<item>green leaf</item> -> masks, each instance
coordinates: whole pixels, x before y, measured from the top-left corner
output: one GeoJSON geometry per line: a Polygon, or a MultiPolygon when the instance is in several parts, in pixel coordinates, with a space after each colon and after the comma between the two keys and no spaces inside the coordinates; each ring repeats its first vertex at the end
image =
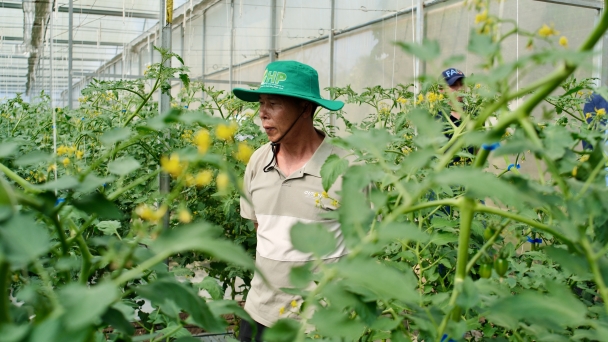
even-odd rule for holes
{"type": "Polygon", "coordinates": [[[101,142],[106,145],[111,145],[128,139],[131,135],[131,130],[128,128],[115,128],[105,132],[100,138],[101,142]]]}
{"type": "Polygon", "coordinates": [[[411,270],[404,271],[400,271],[385,264],[366,258],[358,258],[360,259],[344,260],[336,264],[336,269],[350,284],[362,287],[376,295],[378,299],[386,300],[397,299],[407,303],[414,303],[418,301],[420,296],[415,290],[417,283],[415,278],[411,270]],[[394,291],[397,287],[400,291],[394,291]]]}
{"type": "Polygon", "coordinates": [[[440,144],[446,141],[446,138],[443,134],[443,124],[434,118],[427,110],[419,109],[413,109],[408,115],[410,119],[418,131],[418,135],[414,138],[414,142],[421,147],[428,147],[440,144]]]}
{"type": "Polygon", "coordinates": [[[549,158],[553,159],[557,159],[562,157],[566,153],[566,149],[570,149],[574,142],[570,132],[564,127],[555,125],[557,126],[551,126],[547,127],[542,131],[545,137],[543,140],[543,144],[545,147],[545,152],[549,158]]]}
{"type": "Polygon", "coordinates": [[[171,301],[175,303],[180,308],[189,313],[192,320],[201,327],[210,332],[221,332],[224,328],[224,322],[213,315],[206,303],[201,297],[190,288],[174,279],[167,278],[162,279],[137,288],[136,291],[140,296],[150,300],[153,304],[158,305],[171,301]]]}
{"type": "Polygon", "coordinates": [[[10,185],[5,179],[4,177],[0,176],[0,222],[9,218],[15,213],[16,209],[17,202],[13,188],[10,185]]]}
{"type": "Polygon", "coordinates": [[[30,325],[25,324],[25,325],[2,324],[0,327],[0,337],[1,335],[4,342],[19,342],[24,341],[24,339],[27,335],[30,329],[30,325]]]}
{"type": "Polygon", "coordinates": [[[326,227],[319,223],[315,224],[305,224],[300,222],[291,227],[290,236],[293,246],[298,250],[305,253],[311,253],[319,258],[327,255],[336,250],[336,242],[335,235],[329,231],[326,227]]]}
{"type": "Polygon", "coordinates": [[[219,300],[223,298],[224,292],[222,288],[216,279],[207,275],[201,282],[194,284],[199,288],[207,291],[210,295],[213,300],[219,300]]]}
{"type": "Polygon", "coordinates": [[[327,158],[325,162],[321,168],[320,172],[322,179],[322,183],[323,189],[327,192],[335,182],[341,174],[342,176],[348,167],[348,161],[339,157],[338,155],[332,154],[327,158]]]}
{"type": "Polygon", "coordinates": [[[397,45],[401,47],[405,52],[411,54],[420,59],[424,61],[429,61],[441,56],[439,43],[435,40],[429,40],[425,39],[422,44],[405,42],[398,42],[397,45]]]}
{"type": "Polygon", "coordinates": [[[472,277],[467,276],[462,284],[462,288],[460,289],[460,293],[457,299],[456,304],[462,308],[462,309],[467,310],[476,306],[480,301],[480,299],[476,285],[471,278],[472,277]]]}
{"type": "Polygon", "coordinates": [[[72,202],[73,206],[91,215],[95,214],[101,219],[119,219],[123,218],[123,214],[114,203],[110,201],[102,194],[98,192],[95,192],[88,195],[82,197],[72,202]]]}
{"type": "Polygon", "coordinates": [[[255,267],[251,258],[243,249],[229,241],[217,238],[222,232],[222,230],[208,223],[202,222],[197,222],[189,225],[181,226],[177,229],[167,230],[162,233],[150,246],[151,250],[157,253],[163,253],[171,255],[187,251],[197,251],[206,253],[218,259],[236,264],[251,270],[255,267]]]}
{"type": "Polygon", "coordinates": [[[61,190],[72,189],[76,187],[80,184],[77,178],[67,175],[52,181],[37,186],[37,188],[44,190],[61,190]]]}
{"type": "Polygon", "coordinates": [[[115,176],[99,177],[93,173],[89,173],[85,178],[78,188],[77,191],[84,193],[88,193],[97,189],[98,188],[108,184],[115,180],[115,176]]]}
{"type": "Polygon", "coordinates": [[[50,247],[50,237],[48,232],[32,215],[26,214],[19,214],[4,222],[0,223],[0,245],[10,263],[15,267],[20,268],[25,266],[42,255],[47,252],[50,247]]]}
{"type": "Polygon", "coordinates": [[[16,142],[12,141],[10,142],[6,142],[0,143],[0,158],[5,158],[9,157],[18,151],[20,144],[16,142]]]}
{"type": "Polygon", "coordinates": [[[296,321],[289,319],[280,319],[270,328],[265,330],[263,334],[263,340],[270,342],[292,342],[296,340],[298,329],[299,331],[299,325],[296,321]]]}
{"type": "Polygon", "coordinates": [[[41,151],[32,151],[16,159],[14,162],[15,166],[23,167],[41,163],[46,163],[52,159],[52,155],[48,153],[41,151]]]}
{"type": "Polygon", "coordinates": [[[393,222],[386,224],[382,224],[377,228],[378,240],[382,243],[390,243],[398,240],[424,243],[429,241],[431,237],[427,233],[422,231],[415,225],[409,222],[393,222]]]}
{"type": "Polygon", "coordinates": [[[531,323],[540,325],[552,330],[562,329],[566,327],[577,327],[584,323],[587,312],[586,306],[582,303],[566,288],[560,285],[550,283],[546,285],[550,294],[544,295],[534,291],[525,291],[518,295],[503,297],[490,306],[486,316],[490,322],[509,328],[513,329],[519,326],[520,322],[524,320],[531,323]]]}
{"type": "Polygon", "coordinates": [[[316,328],[319,332],[326,336],[336,338],[341,338],[347,341],[357,341],[366,328],[364,323],[358,320],[348,318],[349,313],[337,308],[324,308],[316,311],[310,321],[316,328]]]}
{"type": "Polygon", "coordinates": [[[129,336],[133,335],[135,333],[135,329],[131,323],[126,319],[122,312],[114,308],[110,307],[101,317],[104,322],[105,323],[112,326],[116,330],[120,331],[129,336]]]}
{"type": "Polygon", "coordinates": [[[90,287],[76,283],[71,283],[67,285],[59,290],[59,302],[65,308],[63,321],[67,328],[71,330],[77,330],[94,324],[107,310],[112,303],[118,298],[119,294],[118,288],[110,282],[102,282],[90,287]]]}
{"type": "Polygon", "coordinates": [[[190,80],[188,74],[179,74],[179,78],[180,78],[185,88],[188,89],[190,84],[190,80]]]}
{"type": "Polygon", "coordinates": [[[309,286],[313,279],[311,268],[311,263],[305,263],[304,265],[292,267],[289,276],[290,283],[294,286],[301,289],[305,288],[309,286]]]}
{"type": "Polygon", "coordinates": [[[227,300],[215,300],[207,303],[209,308],[215,317],[219,317],[223,315],[229,314],[233,314],[253,324],[254,322],[248,313],[241,307],[237,301],[227,300]]]}
{"type": "Polygon", "coordinates": [[[120,176],[124,176],[140,168],[141,164],[134,158],[130,156],[125,157],[121,158],[111,161],[108,165],[108,169],[110,173],[116,174],[120,176]]]}
{"type": "Polygon", "coordinates": [[[544,250],[548,256],[561,266],[565,269],[564,270],[570,274],[578,276],[582,281],[588,280],[592,280],[593,278],[589,264],[586,258],[582,256],[572,254],[565,249],[559,248],[552,246],[548,246],[544,248],[544,250]]]}
{"type": "Polygon", "coordinates": [[[106,235],[112,235],[117,234],[117,230],[121,227],[121,223],[118,221],[101,221],[96,224],[96,227],[106,235]]]}

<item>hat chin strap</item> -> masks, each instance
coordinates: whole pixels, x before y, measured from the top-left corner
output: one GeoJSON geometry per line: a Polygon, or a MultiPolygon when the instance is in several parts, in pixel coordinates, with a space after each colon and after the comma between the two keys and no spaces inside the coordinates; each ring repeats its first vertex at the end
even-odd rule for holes
{"type": "Polygon", "coordinates": [[[271,160],[263,169],[264,172],[269,172],[272,168],[273,162],[278,159],[277,158],[277,154],[279,150],[280,146],[280,142],[291,130],[295,125],[301,116],[303,115],[306,110],[304,110],[293,122],[289,128],[287,130],[279,139],[274,142],[271,142],[271,147],[273,155],[273,156],[271,160]]]}

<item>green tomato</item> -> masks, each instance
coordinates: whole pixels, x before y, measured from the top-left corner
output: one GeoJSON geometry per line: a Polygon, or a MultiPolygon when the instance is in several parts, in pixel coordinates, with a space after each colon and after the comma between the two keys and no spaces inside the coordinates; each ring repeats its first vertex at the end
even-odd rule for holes
{"type": "Polygon", "coordinates": [[[494,262],[494,268],[497,274],[501,277],[503,277],[506,273],[508,269],[508,261],[505,259],[498,257],[494,262]]]}
{"type": "Polygon", "coordinates": [[[486,279],[491,277],[492,271],[492,264],[488,263],[487,264],[483,264],[480,266],[479,273],[480,277],[486,279]]]}
{"type": "Polygon", "coordinates": [[[488,227],[484,230],[483,235],[485,240],[489,240],[494,234],[495,231],[490,227],[488,227]]]}

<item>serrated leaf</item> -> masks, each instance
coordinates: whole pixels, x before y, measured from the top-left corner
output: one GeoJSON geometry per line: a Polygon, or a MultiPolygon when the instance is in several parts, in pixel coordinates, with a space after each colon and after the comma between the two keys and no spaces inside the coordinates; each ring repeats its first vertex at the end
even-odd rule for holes
{"type": "Polygon", "coordinates": [[[348,161],[339,157],[338,155],[332,154],[325,161],[325,162],[321,168],[320,172],[322,179],[322,183],[323,189],[327,192],[336,181],[340,175],[344,174],[348,167],[348,161]]]}
{"type": "Polygon", "coordinates": [[[174,279],[168,278],[162,279],[137,288],[136,291],[140,296],[150,300],[154,304],[159,305],[168,301],[172,301],[180,308],[189,313],[191,318],[196,324],[210,332],[221,332],[224,328],[224,323],[212,314],[205,301],[200,297],[190,288],[174,279]]]}
{"type": "Polygon", "coordinates": [[[112,145],[112,144],[126,140],[130,137],[132,132],[129,128],[114,128],[103,133],[103,134],[100,138],[101,142],[106,145],[112,145]]]}
{"type": "Polygon", "coordinates": [[[231,262],[251,270],[254,266],[253,260],[240,247],[229,241],[218,238],[222,230],[208,223],[201,222],[191,224],[179,227],[179,229],[166,230],[150,245],[150,249],[156,253],[175,254],[187,251],[197,251],[206,253],[214,257],[224,261],[231,262]]]}
{"type": "Polygon", "coordinates": [[[312,317],[311,322],[316,328],[320,332],[324,335],[329,337],[338,338],[348,341],[358,341],[366,327],[364,323],[355,319],[351,319],[348,317],[349,313],[337,308],[324,308],[316,311],[312,317]]]}
{"type": "Polygon", "coordinates": [[[41,151],[32,151],[18,158],[14,161],[14,165],[22,167],[42,163],[47,163],[52,159],[52,155],[48,153],[41,151]]]}
{"type": "Polygon", "coordinates": [[[63,321],[67,328],[71,330],[77,330],[94,324],[118,297],[119,293],[118,289],[114,284],[107,282],[103,282],[89,287],[76,283],[71,283],[67,285],[59,290],[59,296],[61,305],[65,308],[63,321]]]}
{"type": "Polygon", "coordinates": [[[265,330],[262,337],[264,341],[273,342],[292,342],[296,340],[297,334],[299,329],[299,325],[296,321],[289,319],[280,319],[270,328],[265,330]]]}
{"type": "Polygon", "coordinates": [[[126,319],[122,312],[114,308],[110,307],[101,317],[103,321],[117,330],[120,331],[129,336],[133,335],[135,333],[135,329],[131,323],[126,319]]]}
{"type": "Polygon", "coordinates": [[[31,262],[47,252],[50,247],[50,237],[48,231],[30,215],[22,214],[11,216],[10,219],[0,223],[0,245],[6,257],[14,267],[24,267],[31,262]]]}
{"type": "Polygon", "coordinates": [[[74,177],[69,175],[67,175],[52,181],[36,186],[40,189],[45,190],[61,190],[72,189],[80,185],[79,180],[74,177]]]}
{"type": "Polygon", "coordinates": [[[293,246],[298,250],[305,253],[311,253],[318,257],[322,257],[328,255],[336,249],[336,239],[334,234],[329,231],[326,227],[321,224],[305,224],[300,222],[291,227],[290,236],[293,246]]]}
{"type": "Polygon", "coordinates": [[[211,297],[211,298],[215,300],[219,300],[223,298],[224,294],[222,288],[216,279],[207,275],[201,282],[194,284],[199,288],[207,291],[211,297]]]}
{"type": "Polygon", "coordinates": [[[179,78],[180,78],[185,88],[187,89],[189,88],[190,80],[188,74],[179,74],[179,78]]]}
{"type": "Polygon", "coordinates": [[[141,165],[136,159],[130,156],[120,158],[110,162],[108,165],[108,169],[110,173],[116,174],[120,176],[124,176],[138,169],[141,165]]]}
{"type": "Polygon", "coordinates": [[[124,216],[115,204],[107,199],[104,195],[98,192],[95,192],[77,199],[72,202],[73,206],[91,215],[95,214],[101,219],[120,219],[124,216]]]}
{"type": "Polygon", "coordinates": [[[0,143],[0,158],[5,158],[9,157],[19,150],[17,149],[20,145],[19,143],[12,141],[10,142],[6,142],[0,143]]]}
{"type": "Polygon", "coordinates": [[[482,57],[487,57],[497,52],[499,48],[498,44],[492,41],[491,35],[479,34],[473,30],[471,33],[469,41],[468,50],[473,53],[482,57]]]}
{"type": "Polygon", "coordinates": [[[106,235],[112,235],[117,234],[117,230],[121,227],[121,223],[118,221],[101,221],[96,224],[96,227],[106,235]]]}

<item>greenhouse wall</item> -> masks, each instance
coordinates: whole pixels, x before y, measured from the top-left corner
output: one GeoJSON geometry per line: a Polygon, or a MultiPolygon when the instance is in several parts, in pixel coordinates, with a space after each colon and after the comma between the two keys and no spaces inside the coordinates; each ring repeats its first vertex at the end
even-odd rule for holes
{"type": "MultiPolygon", "coordinates": [[[[272,59],[301,61],[318,69],[321,87],[351,85],[356,92],[370,86],[392,87],[398,84],[414,83],[416,60],[395,45],[396,41],[414,42],[417,34],[416,1],[291,0],[211,1],[185,2],[175,13],[172,38],[172,50],[181,55],[189,68],[191,78],[205,81],[208,85],[227,91],[236,86],[256,85],[259,81],[265,65],[272,59]],[[330,45],[330,31],[334,32],[332,52],[330,45]],[[276,53],[271,59],[270,50],[276,53]]],[[[420,64],[420,72],[438,76],[447,66],[460,67],[467,75],[484,72],[478,68],[479,59],[467,51],[468,37],[475,24],[475,12],[467,1],[425,1],[422,26],[424,39],[439,40],[442,56],[439,60],[420,64]]],[[[543,24],[553,24],[560,33],[568,38],[570,47],[579,46],[590,31],[598,10],[529,0],[492,2],[491,12],[520,24],[522,29],[534,32],[543,24]]],[[[114,79],[122,77],[141,77],[147,66],[160,60],[159,53],[153,50],[152,45],[160,45],[159,29],[156,24],[125,46],[101,49],[106,54],[113,50],[118,53],[111,61],[99,67],[95,73],[77,72],[78,66],[87,62],[74,60],[75,83],[73,89],[73,106],[77,107],[81,89],[93,78],[114,79]]],[[[528,54],[527,39],[507,38],[508,48],[504,50],[505,62],[514,61],[528,54]]],[[[516,87],[523,86],[551,69],[552,64],[541,68],[519,70],[516,87]]],[[[576,73],[576,77],[592,77],[594,59],[590,57],[587,65],[576,73]]],[[[66,80],[56,79],[55,84],[63,89],[58,105],[67,105],[66,80]]],[[[346,111],[354,118],[359,118],[366,114],[366,107],[349,107],[346,111]]],[[[608,67],[608,58],[601,58],[601,76],[604,81],[608,67]]],[[[48,88],[49,84],[47,75],[41,78],[40,89],[48,88]]],[[[45,70],[49,66],[43,62],[38,70],[45,70]]],[[[503,24],[503,31],[511,29],[508,24],[503,24]]],[[[180,62],[173,58],[174,65],[180,62]]],[[[179,91],[179,82],[174,85],[179,91]]]]}

